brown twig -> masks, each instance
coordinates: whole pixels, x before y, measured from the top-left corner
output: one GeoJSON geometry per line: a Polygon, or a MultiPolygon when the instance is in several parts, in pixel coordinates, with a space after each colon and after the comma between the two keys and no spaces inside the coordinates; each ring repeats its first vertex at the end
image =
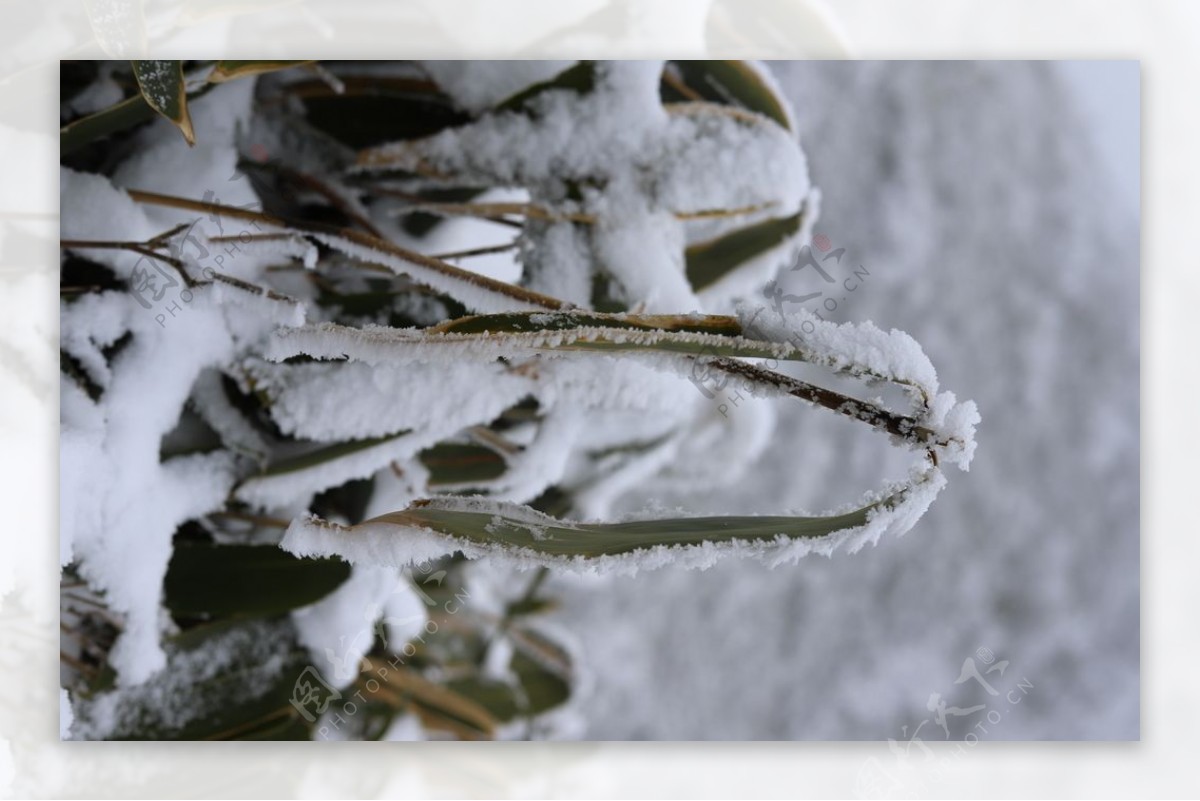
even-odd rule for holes
{"type": "Polygon", "coordinates": [[[505,252],[516,248],[518,243],[514,241],[506,244],[476,248],[465,250],[442,253],[434,255],[433,258],[444,260],[460,258],[466,258],[505,252]]]}
{"type": "Polygon", "coordinates": [[[895,413],[874,404],[747,363],[725,357],[716,357],[706,362],[710,367],[757,384],[782,390],[792,396],[805,400],[919,445],[932,446],[936,440],[936,433],[920,424],[916,418],[895,413]]]}
{"type": "Polygon", "coordinates": [[[214,212],[234,218],[263,223],[320,238],[334,238],[377,251],[454,279],[540,308],[561,310],[571,308],[571,304],[553,297],[500,281],[460,268],[424,254],[403,248],[388,241],[362,232],[288,220],[264,213],[223,205],[128,188],[127,194],[137,202],[182,209],[214,212]]]}

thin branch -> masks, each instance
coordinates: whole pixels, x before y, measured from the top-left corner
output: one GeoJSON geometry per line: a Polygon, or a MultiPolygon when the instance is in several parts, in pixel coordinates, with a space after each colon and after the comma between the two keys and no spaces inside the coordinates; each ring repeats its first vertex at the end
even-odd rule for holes
{"type": "Polygon", "coordinates": [[[662,74],[662,82],[689,100],[695,102],[703,102],[704,98],[697,92],[685,83],[670,69],[665,69],[662,74]]]}
{"type": "Polygon", "coordinates": [[[384,238],[384,234],[366,217],[361,214],[339,191],[315,176],[274,161],[265,163],[247,162],[254,167],[272,171],[323,197],[336,209],[361,228],[376,237],[384,238]]]}
{"type": "MultiPolygon", "coordinates": [[[[501,218],[505,215],[519,215],[530,219],[587,224],[596,224],[599,219],[597,215],[584,212],[561,211],[531,203],[509,202],[477,203],[445,203],[422,201],[405,208],[396,210],[396,215],[407,214],[416,211],[449,216],[468,216],[492,219],[501,218]]],[[[775,201],[726,209],[708,209],[674,212],[676,218],[682,220],[725,218],[757,213],[775,206],[775,201]]]]}
{"type": "Polygon", "coordinates": [[[128,189],[127,194],[137,202],[195,211],[214,212],[234,218],[258,222],[295,231],[322,239],[339,239],[357,246],[368,248],[479,288],[541,308],[561,310],[571,308],[571,304],[553,297],[500,281],[463,269],[426,255],[400,247],[387,240],[357,231],[294,221],[259,212],[224,205],[133,189],[128,189]]]}
{"type": "Polygon", "coordinates": [[[780,389],[793,396],[805,400],[919,445],[932,446],[936,440],[936,433],[921,425],[916,418],[895,413],[874,404],[747,363],[724,357],[716,357],[707,362],[710,367],[761,385],[780,389]]]}
{"type": "Polygon", "coordinates": [[[468,436],[502,456],[514,455],[522,451],[523,447],[512,442],[500,435],[485,426],[479,425],[467,429],[468,436]]]}
{"type": "Polygon", "coordinates": [[[434,255],[433,258],[444,260],[460,258],[466,258],[505,252],[515,249],[518,243],[514,241],[506,244],[449,252],[434,255]]]}

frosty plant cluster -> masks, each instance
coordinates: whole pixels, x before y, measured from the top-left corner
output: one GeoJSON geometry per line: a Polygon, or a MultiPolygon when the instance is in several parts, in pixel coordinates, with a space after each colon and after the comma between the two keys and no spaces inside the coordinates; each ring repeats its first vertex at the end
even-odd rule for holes
{"type": "Polygon", "coordinates": [[[903,332],[748,305],[808,244],[819,207],[790,109],[765,67],[741,61],[320,64],[305,62],[143,62],[64,66],[62,152],[62,546],[65,680],[77,737],[309,737],[329,721],[290,702],[310,667],[333,693],[362,698],[346,736],[382,737],[405,725],[428,737],[530,736],[566,727],[580,659],[548,620],[547,570],[630,573],[665,565],[704,567],[726,556],[751,556],[776,566],[909,530],[945,485],[945,466],[969,466],[977,410],[942,389],[921,347],[903,332]],[[699,365],[759,396],[793,399],[860,422],[913,453],[912,471],[847,507],[820,514],[699,518],[617,514],[629,488],[652,492],[726,484],[768,447],[775,419],[769,405],[727,420],[688,381],[699,365]],[[793,378],[775,368],[784,361],[814,364],[862,383],[898,385],[908,403],[899,409],[793,378]],[[400,571],[415,564],[436,565],[443,592],[471,598],[446,626],[400,571]],[[171,281],[190,294],[186,312],[160,321],[144,307],[171,281]],[[421,623],[402,636],[354,636],[396,618],[421,623]],[[413,652],[383,679],[377,669],[404,647],[413,652]],[[237,258],[202,260],[235,245],[237,258]]]}

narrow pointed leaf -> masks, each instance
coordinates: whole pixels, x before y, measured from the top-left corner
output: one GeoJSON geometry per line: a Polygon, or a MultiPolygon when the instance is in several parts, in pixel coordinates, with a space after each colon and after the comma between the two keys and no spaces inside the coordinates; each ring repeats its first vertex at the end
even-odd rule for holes
{"type": "Polygon", "coordinates": [[[312,63],[312,61],[252,60],[243,61],[227,60],[222,60],[217,62],[213,70],[208,77],[209,82],[220,83],[242,78],[285,69],[296,66],[312,63]]]}
{"type": "Polygon", "coordinates": [[[406,430],[394,434],[359,440],[351,440],[317,448],[301,454],[277,461],[269,466],[256,478],[276,476],[311,469],[376,446],[410,433],[406,430]]]}
{"type": "Polygon", "coordinates": [[[674,547],[741,542],[772,543],[779,535],[796,539],[820,538],[842,530],[866,525],[870,511],[884,502],[872,504],[845,514],[821,517],[766,516],[679,518],[603,524],[567,522],[538,514],[534,523],[523,506],[508,515],[493,510],[469,511],[438,501],[417,502],[405,510],[380,516],[366,523],[389,523],[410,528],[426,529],[478,545],[518,548],[544,556],[591,559],[626,554],[658,546],[674,547]]]}
{"type": "Polygon", "coordinates": [[[804,215],[802,211],[789,217],[766,220],[750,226],[736,230],[717,238],[689,246],[685,252],[687,278],[695,291],[700,291],[715,284],[744,264],[783,244],[800,230],[804,215]]]}
{"type": "Polygon", "coordinates": [[[188,109],[186,89],[181,61],[133,61],[132,65],[142,97],[153,110],[173,123],[181,132],[190,146],[195,144],[195,136],[188,109]]]}
{"type": "Polygon", "coordinates": [[[685,84],[705,100],[735,105],[768,117],[786,129],[791,130],[791,123],[784,103],[770,86],[755,69],[744,61],[710,60],[673,62],[685,84]]]}

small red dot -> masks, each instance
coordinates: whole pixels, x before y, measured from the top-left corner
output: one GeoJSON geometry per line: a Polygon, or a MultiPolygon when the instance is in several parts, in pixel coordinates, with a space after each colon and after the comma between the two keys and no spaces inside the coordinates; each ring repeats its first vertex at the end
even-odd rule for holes
{"type": "Polygon", "coordinates": [[[818,234],[813,237],[813,245],[823,252],[827,252],[831,247],[831,243],[828,237],[822,234],[818,234]]]}

